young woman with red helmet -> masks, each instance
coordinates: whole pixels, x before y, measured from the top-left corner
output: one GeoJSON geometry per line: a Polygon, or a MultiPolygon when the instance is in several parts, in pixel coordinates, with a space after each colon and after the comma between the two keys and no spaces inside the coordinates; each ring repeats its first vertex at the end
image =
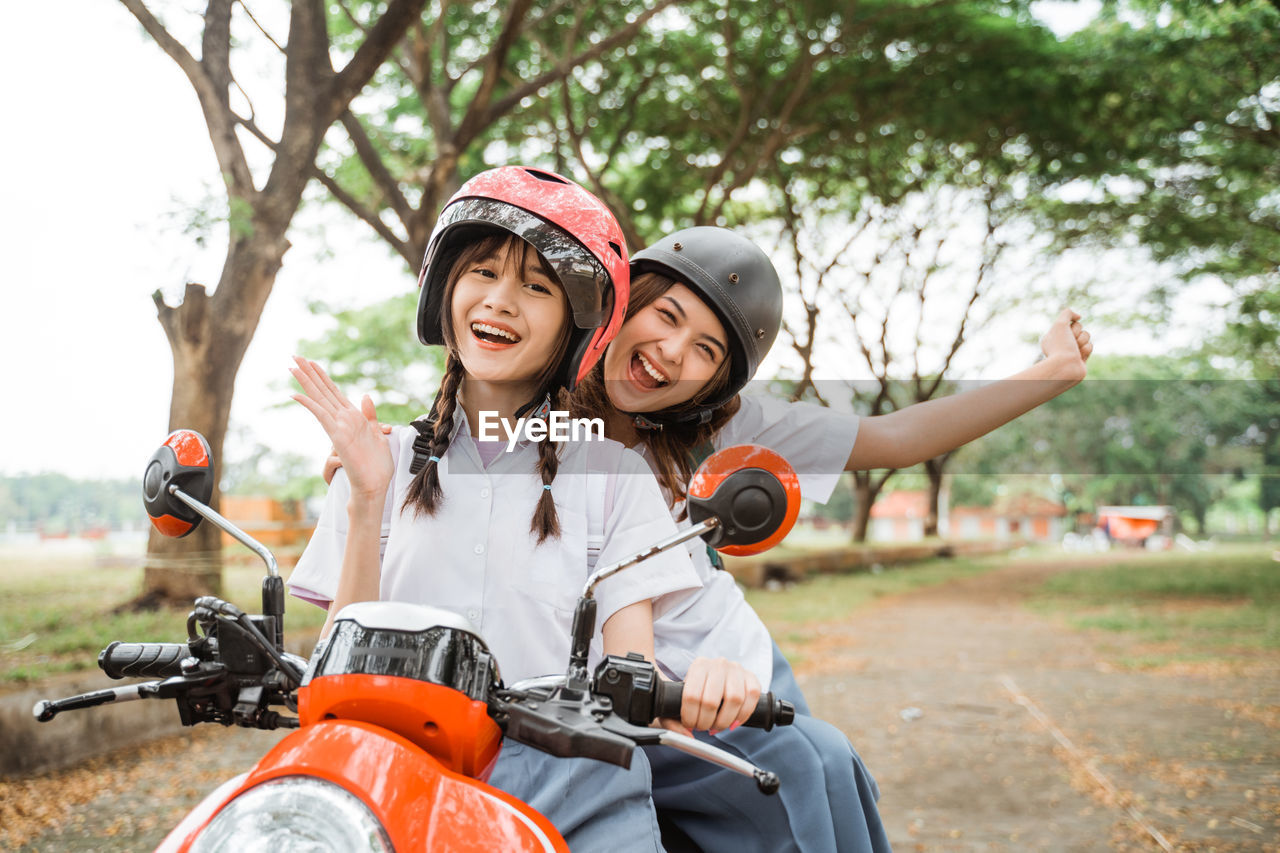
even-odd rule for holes
{"type": "MultiPolygon", "coordinates": [[[[618,560],[676,531],[653,476],[641,458],[611,442],[518,441],[508,453],[505,442],[478,441],[482,411],[509,419],[544,416],[554,395],[584,377],[620,325],[630,280],[625,248],[614,218],[596,198],[561,176],[520,166],[487,171],[466,183],[443,210],[423,264],[417,326],[420,341],[447,347],[445,376],[428,419],[383,434],[367,396],[358,409],[345,399],[317,364],[300,359],[293,373],[304,389],[296,399],[314,414],[333,442],[346,476],[335,478],[315,534],[289,581],[293,595],[329,606],[330,620],[348,602],[383,599],[428,603],[462,613],[483,632],[508,682],[561,670],[568,657],[572,607],[589,572],[587,534],[592,513],[607,512],[597,561],[618,560]],[[587,473],[609,465],[612,500],[606,511],[592,505],[587,473]]],[[[594,761],[556,759],[513,743],[503,749],[490,782],[524,800],[550,818],[574,849],[659,849],[647,765],[641,757],[627,771],[594,761]]],[[[655,556],[642,571],[619,573],[596,590],[603,653],[653,652],[651,599],[699,584],[685,552],[655,556]]],[[[734,719],[746,719],[755,705],[755,695],[739,699],[734,719]]]]}

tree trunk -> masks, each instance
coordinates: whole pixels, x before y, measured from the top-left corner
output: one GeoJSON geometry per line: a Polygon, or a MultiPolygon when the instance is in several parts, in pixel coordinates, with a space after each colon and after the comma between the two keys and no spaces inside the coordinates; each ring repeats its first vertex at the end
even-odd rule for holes
{"type": "Polygon", "coordinates": [[[866,542],[869,529],[870,512],[880,490],[893,471],[886,471],[878,480],[871,471],[858,470],[853,472],[854,478],[855,513],[854,518],[853,541],[859,543],[866,542]]]}
{"type": "Polygon", "coordinates": [[[943,477],[943,461],[941,457],[924,461],[924,467],[929,480],[929,490],[927,511],[923,526],[923,534],[926,538],[938,536],[940,513],[940,499],[943,477]]]}
{"type": "MultiPolygon", "coordinates": [[[[315,168],[315,159],[327,128],[339,119],[422,12],[424,0],[391,0],[339,73],[332,66],[325,4],[317,0],[291,3],[285,66],[284,119],[279,140],[271,140],[232,108],[232,0],[211,0],[206,9],[198,61],[157,19],[142,0],[121,0],[153,39],[181,67],[199,98],[228,195],[230,239],[221,277],[212,296],[201,285],[189,283],[180,306],[167,306],[158,292],[153,297],[172,352],[175,367],[169,429],[190,428],[200,431],[209,442],[216,473],[221,463],[236,373],[258,324],[288,246],[285,234],[315,168]],[[275,152],[269,175],[259,187],[237,136],[243,126],[275,152]]],[[[221,532],[206,523],[182,540],[166,540],[153,531],[149,541],[143,593],[137,605],[189,600],[192,596],[221,590],[221,532]]],[[[216,510],[220,497],[215,483],[211,504],[216,510]]]]}
{"type": "MultiPolygon", "coordinates": [[[[281,235],[273,238],[264,228],[253,236],[232,243],[218,291],[211,296],[201,284],[188,284],[181,304],[172,307],[164,303],[159,293],[153,294],[172,351],[174,371],[169,431],[186,428],[200,432],[209,442],[216,482],[210,505],[217,511],[221,500],[217,479],[221,468],[236,374],[248,347],[288,245],[281,235]],[[237,299],[218,298],[228,279],[239,283],[237,299]]],[[[143,591],[138,606],[183,605],[200,595],[222,595],[222,532],[213,525],[203,521],[189,536],[172,540],[152,530],[149,537],[143,591]]],[[[276,227],[282,235],[287,224],[276,227]]]]}

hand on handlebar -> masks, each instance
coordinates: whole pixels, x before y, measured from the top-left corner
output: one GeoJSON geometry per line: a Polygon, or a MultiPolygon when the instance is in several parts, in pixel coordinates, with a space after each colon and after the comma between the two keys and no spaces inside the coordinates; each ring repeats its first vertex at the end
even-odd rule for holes
{"type": "Polygon", "coordinates": [[[691,665],[685,677],[680,722],[689,729],[715,732],[736,727],[746,721],[756,709],[761,693],[761,687],[756,676],[740,664],[721,658],[697,658],[691,665]]]}

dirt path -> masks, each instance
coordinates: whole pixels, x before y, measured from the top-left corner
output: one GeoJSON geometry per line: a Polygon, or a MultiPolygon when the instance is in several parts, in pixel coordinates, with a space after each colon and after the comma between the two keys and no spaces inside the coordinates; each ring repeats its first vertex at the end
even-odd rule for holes
{"type": "Polygon", "coordinates": [[[1161,850],[1214,850],[1280,850],[1280,675],[1274,661],[1251,672],[1132,672],[1107,664],[1118,656],[1114,638],[1096,638],[1060,627],[1021,606],[1025,595],[1047,576],[1068,566],[1023,563],[969,579],[882,601],[846,624],[816,629],[808,659],[822,648],[821,661],[798,672],[816,714],[840,725],[850,736],[880,783],[882,813],[896,850],[1161,850]]]}
{"type": "MultiPolygon", "coordinates": [[[[1119,652],[1098,639],[1060,627],[1021,606],[1026,592],[1064,564],[1016,564],[981,576],[880,601],[845,623],[812,627],[799,676],[816,713],[845,728],[881,784],[881,809],[896,851],[1050,850],[1055,851],[1150,850],[1170,849],[1196,851],[1280,851],[1280,675],[1274,659],[1249,671],[1131,672],[1107,665],[1119,652]]],[[[202,794],[249,764],[277,738],[276,734],[205,729],[83,768],[0,787],[0,845],[27,851],[116,851],[150,849],[202,794]]]]}

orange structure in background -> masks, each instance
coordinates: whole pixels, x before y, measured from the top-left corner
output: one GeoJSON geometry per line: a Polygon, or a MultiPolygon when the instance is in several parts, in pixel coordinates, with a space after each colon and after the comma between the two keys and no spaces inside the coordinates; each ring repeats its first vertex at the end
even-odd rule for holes
{"type": "MultiPolygon", "coordinates": [[[[282,501],[266,497],[223,495],[221,499],[221,514],[259,542],[271,549],[295,547],[302,548],[309,540],[314,528],[314,522],[307,519],[302,501],[282,501]]],[[[235,541],[229,534],[223,533],[223,546],[234,545],[235,541]]]]}
{"type": "Polygon", "coordinates": [[[1097,509],[1098,526],[1113,540],[1134,544],[1140,544],[1159,531],[1170,536],[1174,510],[1169,506],[1102,506],[1097,509]]]}
{"type": "MultiPolygon", "coordinates": [[[[1067,508],[1059,502],[1031,494],[1020,494],[1000,498],[990,507],[951,505],[944,499],[939,502],[939,531],[942,536],[957,540],[993,539],[998,540],[1026,540],[1042,542],[1058,542],[1066,529],[1067,508]]],[[[928,510],[928,492],[916,490],[899,490],[887,494],[872,505],[870,539],[882,542],[920,541],[923,537],[923,523],[928,510]]]]}

